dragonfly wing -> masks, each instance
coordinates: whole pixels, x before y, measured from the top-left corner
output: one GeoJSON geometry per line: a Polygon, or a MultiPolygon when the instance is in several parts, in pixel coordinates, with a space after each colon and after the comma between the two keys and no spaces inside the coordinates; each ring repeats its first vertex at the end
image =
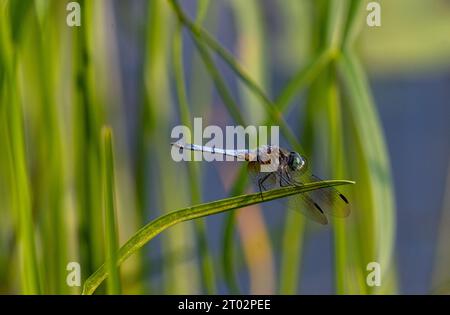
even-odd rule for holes
{"type": "MultiPolygon", "coordinates": [[[[351,211],[349,202],[347,198],[334,187],[328,187],[315,190],[305,193],[307,195],[319,206],[322,211],[333,216],[338,217],[347,217],[351,211]]],[[[298,185],[299,184],[322,181],[321,179],[307,171],[301,172],[294,172],[297,174],[291,174],[291,179],[292,177],[294,183],[298,185]]]]}
{"type": "Polygon", "coordinates": [[[295,195],[287,198],[287,208],[301,213],[306,216],[306,217],[323,225],[328,225],[328,220],[326,216],[321,208],[308,194],[303,193],[301,194],[295,195]]]}
{"type": "MultiPolygon", "coordinates": [[[[318,204],[309,196],[306,194],[299,194],[297,195],[276,200],[275,202],[287,202],[287,208],[303,214],[308,218],[326,226],[328,220],[318,204]]],[[[248,162],[248,171],[250,176],[256,187],[262,191],[278,188],[289,185],[285,177],[283,177],[277,172],[270,173],[260,172],[260,164],[256,162],[248,162]]]]}

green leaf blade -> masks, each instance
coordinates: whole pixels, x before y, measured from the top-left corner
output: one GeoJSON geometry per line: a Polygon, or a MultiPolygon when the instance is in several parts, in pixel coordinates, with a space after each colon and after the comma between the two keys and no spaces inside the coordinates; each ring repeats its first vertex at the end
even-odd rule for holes
{"type": "MultiPolygon", "coordinates": [[[[330,180],[305,184],[301,186],[288,187],[267,191],[262,193],[256,193],[228,198],[212,202],[186,208],[171,212],[152,221],[142,228],[130,238],[128,242],[119,250],[118,265],[122,263],[144,245],[157,235],[168,228],[178,223],[220,213],[227,211],[277,199],[322,188],[341,185],[354,184],[354,181],[342,180],[330,180]]],[[[92,294],[108,274],[104,264],[92,275],[87,279],[83,290],[83,294],[92,294]]]]}
{"type": "Polygon", "coordinates": [[[108,127],[102,127],[102,168],[103,190],[103,201],[105,220],[105,233],[106,263],[109,275],[111,275],[108,282],[108,294],[121,294],[120,272],[116,262],[118,257],[118,238],[116,212],[115,189],[115,180],[112,135],[112,130],[108,127]]]}

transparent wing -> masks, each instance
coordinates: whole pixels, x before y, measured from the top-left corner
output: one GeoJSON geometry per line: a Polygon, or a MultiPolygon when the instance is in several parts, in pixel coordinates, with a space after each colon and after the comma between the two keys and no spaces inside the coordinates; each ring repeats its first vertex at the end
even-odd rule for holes
{"type": "MultiPolygon", "coordinates": [[[[347,217],[350,213],[350,205],[348,199],[334,187],[328,187],[319,189],[309,192],[305,193],[314,203],[321,211],[336,217],[347,217]]],[[[321,181],[321,179],[311,173],[307,170],[294,172],[289,171],[288,177],[290,182],[295,185],[300,185],[306,183],[321,181]]]]}
{"type": "MultiPolygon", "coordinates": [[[[316,202],[307,194],[297,194],[299,195],[290,196],[282,199],[274,200],[277,202],[287,202],[287,208],[295,211],[300,212],[308,218],[326,226],[328,221],[324,213],[316,202]]],[[[265,191],[277,188],[289,186],[294,184],[288,182],[287,178],[280,172],[267,173],[261,172],[259,163],[255,162],[248,162],[248,172],[256,188],[261,191],[265,191]]]]}
{"type": "Polygon", "coordinates": [[[287,208],[295,211],[300,212],[308,218],[317,222],[323,225],[328,225],[328,220],[326,216],[323,211],[313,199],[306,193],[296,195],[292,196],[286,198],[288,203],[287,204],[287,208]]]}

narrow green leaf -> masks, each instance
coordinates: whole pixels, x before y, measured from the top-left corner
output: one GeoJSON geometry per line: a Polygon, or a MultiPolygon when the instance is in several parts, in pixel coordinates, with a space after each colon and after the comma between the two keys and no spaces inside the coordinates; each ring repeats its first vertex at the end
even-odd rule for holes
{"type": "MultiPolygon", "coordinates": [[[[179,109],[180,110],[181,122],[191,130],[192,130],[191,117],[185,86],[186,86],[184,77],[182,35],[182,27],[180,23],[177,28],[174,34],[173,47],[173,61],[179,109]]],[[[195,226],[198,244],[201,268],[201,279],[205,293],[210,294],[215,294],[215,280],[213,266],[213,261],[210,252],[207,239],[205,223],[203,220],[197,220],[195,226]]],[[[201,187],[199,177],[199,171],[197,165],[194,163],[188,163],[188,176],[191,199],[191,204],[197,204],[201,202],[201,187]]]]}
{"type": "MultiPolygon", "coordinates": [[[[288,187],[267,191],[262,193],[257,193],[228,198],[212,202],[186,208],[168,213],[152,221],[135,233],[119,250],[118,265],[122,264],[124,261],[157,235],[168,228],[178,223],[220,213],[231,210],[244,207],[285,197],[322,188],[341,185],[354,184],[354,181],[342,180],[330,180],[305,184],[301,186],[288,187]]],[[[92,294],[95,290],[108,275],[107,268],[103,264],[98,270],[87,279],[84,285],[83,294],[92,294]]]]}
{"type": "MultiPolygon", "coordinates": [[[[326,139],[329,156],[333,157],[329,163],[329,167],[331,176],[342,176],[345,172],[345,160],[341,109],[340,96],[337,83],[336,70],[333,63],[323,77],[324,89],[322,98],[326,113],[327,131],[326,139]]],[[[348,268],[350,257],[348,250],[349,245],[347,239],[347,234],[348,228],[345,221],[341,220],[334,220],[334,238],[335,280],[335,289],[337,294],[342,294],[351,293],[346,291],[346,280],[348,277],[348,268]]]]}
{"type": "MultiPolygon", "coordinates": [[[[372,230],[372,241],[364,244],[367,262],[378,261],[382,267],[382,277],[389,274],[394,287],[396,282],[392,270],[395,270],[394,257],[395,217],[395,208],[392,179],[389,159],[380,122],[373,103],[367,79],[357,57],[350,50],[346,50],[339,64],[344,81],[344,85],[350,101],[348,103],[351,121],[354,125],[356,141],[362,150],[360,159],[364,166],[364,177],[367,178],[366,189],[370,210],[360,215],[371,216],[364,221],[368,224],[365,228],[372,230]]],[[[383,292],[388,293],[394,291],[384,285],[383,292]]]]}
{"type": "Polygon", "coordinates": [[[280,276],[279,287],[279,294],[296,294],[298,285],[303,242],[304,236],[304,229],[306,221],[305,217],[291,211],[291,213],[287,213],[286,216],[283,236],[282,241],[280,276]]]}
{"type": "Polygon", "coordinates": [[[42,289],[40,282],[38,263],[36,251],[35,230],[32,215],[32,204],[29,174],[26,155],[26,145],[25,132],[23,118],[23,105],[18,98],[17,81],[16,69],[12,66],[10,81],[12,86],[12,91],[3,91],[9,98],[6,103],[10,104],[6,108],[7,134],[7,147],[10,163],[9,168],[11,172],[11,180],[13,208],[16,221],[16,227],[18,231],[19,258],[21,275],[22,291],[25,294],[39,294],[42,289]]]}
{"type": "Polygon", "coordinates": [[[346,22],[345,29],[342,40],[343,48],[349,48],[355,41],[357,36],[360,32],[360,30],[363,24],[362,21],[363,14],[361,14],[362,7],[365,1],[361,0],[350,0],[350,3],[346,22]]]}
{"type": "Polygon", "coordinates": [[[197,12],[195,22],[197,25],[201,25],[208,11],[210,0],[199,0],[197,6],[197,12]]]}
{"type": "Polygon", "coordinates": [[[278,106],[278,110],[282,112],[286,111],[290,102],[295,95],[298,95],[301,90],[310,83],[312,82],[328,63],[330,61],[331,57],[330,51],[324,51],[315,57],[304,67],[302,67],[286,85],[280,93],[275,102],[278,106]]]}
{"type": "Polygon", "coordinates": [[[114,160],[113,154],[112,131],[109,127],[102,127],[102,181],[103,203],[105,222],[105,237],[106,263],[107,269],[110,276],[108,280],[108,294],[121,294],[120,273],[117,263],[118,242],[117,221],[116,217],[117,209],[116,211],[115,183],[114,160]]]}
{"type": "MultiPolygon", "coordinates": [[[[245,1],[235,0],[230,2],[234,18],[237,35],[236,41],[239,43],[236,48],[236,55],[240,65],[257,85],[268,95],[271,86],[268,74],[268,67],[270,55],[266,51],[267,46],[265,33],[267,32],[264,22],[263,10],[261,4],[258,0],[249,0],[245,1]]],[[[238,82],[239,98],[242,104],[243,111],[251,124],[259,124],[267,118],[266,112],[260,110],[259,100],[257,95],[247,88],[246,84],[242,82],[238,82]]]]}
{"type": "Polygon", "coordinates": [[[234,120],[239,124],[245,126],[246,124],[244,118],[241,113],[238,105],[234,100],[223,79],[214,63],[214,62],[207,49],[201,41],[197,37],[193,37],[194,42],[201,58],[204,63],[206,68],[210,75],[213,80],[216,87],[217,91],[221,97],[229,113],[234,120]]]}
{"type": "Polygon", "coordinates": [[[328,49],[332,52],[337,53],[339,48],[340,48],[345,29],[346,16],[348,3],[347,4],[347,0],[330,0],[328,6],[327,21],[326,19],[325,30],[324,43],[328,49]]]}
{"type": "MultiPolygon", "coordinates": [[[[236,248],[233,241],[234,233],[234,229],[236,213],[235,210],[227,213],[227,217],[224,224],[224,229],[222,242],[223,246],[223,269],[226,283],[228,287],[232,294],[240,294],[239,285],[237,280],[235,271],[234,266],[234,255],[236,248]]],[[[230,196],[239,195],[243,193],[247,183],[248,175],[246,167],[241,167],[230,192],[230,196]]]]}
{"type": "Polygon", "coordinates": [[[76,210],[77,218],[79,223],[77,227],[78,231],[79,253],[81,269],[81,274],[90,274],[101,263],[105,260],[102,217],[101,188],[101,169],[100,165],[101,153],[101,146],[99,132],[103,120],[104,120],[102,103],[99,98],[100,94],[96,86],[94,74],[99,70],[94,62],[96,53],[100,53],[98,49],[93,49],[92,36],[95,23],[95,5],[93,1],[80,1],[84,26],[80,27],[78,31],[73,33],[73,70],[72,75],[74,96],[70,114],[72,130],[71,129],[74,157],[74,175],[76,210]]]}

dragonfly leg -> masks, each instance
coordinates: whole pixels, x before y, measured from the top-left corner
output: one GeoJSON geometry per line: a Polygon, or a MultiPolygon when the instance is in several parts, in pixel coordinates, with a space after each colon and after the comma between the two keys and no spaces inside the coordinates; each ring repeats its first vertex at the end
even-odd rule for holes
{"type": "Polygon", "coordinates": [[[289,173],[286,172],[286,177],[287,175],[288,180],[283,176],[283,172],[281,172],[280,177],[280,187],[292,186],[291,185],[290,181],[289,183],[290,177],[289,173]],[[287,185],[283,185],[283,182],[287,183],[285,184],[287,185]]]}
{"type": "Polygon", "coordinates": [[[286,175],[289,181],[292,181],[291,175],[287,172],[286,171],[286,175]]]}
{"type": "Polygon", "coordinates": [[[263,184],[272,173],[268,173],[265,177],[261,178],[258,182],[258,186],[260,191],[261,199],[263,200],[262,192],[262,188],[264,188],[263,184]]]}

